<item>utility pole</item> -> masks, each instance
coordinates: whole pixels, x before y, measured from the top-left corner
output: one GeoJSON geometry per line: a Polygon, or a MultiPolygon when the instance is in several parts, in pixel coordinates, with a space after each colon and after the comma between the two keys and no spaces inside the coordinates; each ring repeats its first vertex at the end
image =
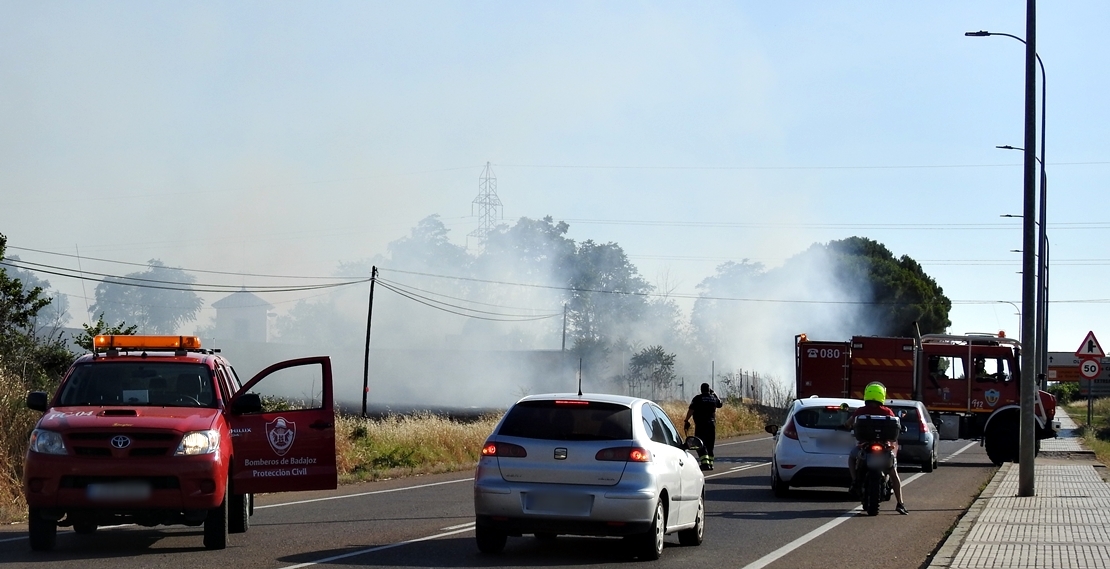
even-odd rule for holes
{"type": "Polygon", "coordinates": [[[365,340],[364,365],[364,387],[362,399],[362,416],[365,418],[367,414],[368,382],[369,355],[374,292],[375,283],[378,272],[376,266],[373,266],[371,275],[366,333],[365,340]]]}

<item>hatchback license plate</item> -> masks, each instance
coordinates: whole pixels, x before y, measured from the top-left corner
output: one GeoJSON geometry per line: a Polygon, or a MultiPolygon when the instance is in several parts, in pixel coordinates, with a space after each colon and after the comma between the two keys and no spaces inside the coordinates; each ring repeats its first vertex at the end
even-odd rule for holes
{"type": "Polygon", "coordinates": [[[86,489],[87,497],[93,501],[138,501],[148,499],[151,494],[151,488],[148,483],[140,482],[126,482],[122,483],[99,483],[89,484],[86,489]]]}
{"type": "Polygon", "coordinates": [[[545,513],[567,515],[589,515],[592,507],[593,495],[573,495],[538,493],[533,492],[525,495],[524,509],[531,513],[545,513]]]}

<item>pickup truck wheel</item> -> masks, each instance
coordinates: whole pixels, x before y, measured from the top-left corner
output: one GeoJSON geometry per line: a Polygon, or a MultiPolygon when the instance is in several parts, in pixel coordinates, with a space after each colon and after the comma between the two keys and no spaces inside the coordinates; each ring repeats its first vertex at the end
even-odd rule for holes
{"type": "Polygon", "coordinates": [[[97,524],[93,522],[74,522],[73,527],[74,532],[80,535],[88,535],[94,533],[97,529],[97,524]]]}
{"type": "Polygon", "coordinates": [[[220,505],[209,510],[204,523],[204,536],[203,541],[206,549],[214,550],[225,549],[228,541],[228,522],[229,518],[228,497],[226,490],[224,497],[220,505]]]}
{"type": "Polygon", "coordinates": [[[249,494],[232,494],[229,498],[228,511],[229,509],[229,520],[228,533],[245,533],[249,528],[250,504],[251,498],[249,494]]]}
{"type": "Polygon", "coordinates": [[[57,521],[44,519],[37,508],[29,508],[28,531],[30,544],[32,551],[47,551],[52,550],[56,542],[57,526],[57,521]]]}

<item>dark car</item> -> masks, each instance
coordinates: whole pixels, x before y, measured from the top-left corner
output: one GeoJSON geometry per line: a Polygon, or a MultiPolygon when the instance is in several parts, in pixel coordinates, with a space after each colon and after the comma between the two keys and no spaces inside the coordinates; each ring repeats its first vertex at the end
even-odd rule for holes
{"type": "Polygon", "coordinates": [[[937,450],[936,446],[939,439],[939,432],[923,403],[913,400],[891,399],[886,401],[885,405],[893,410],[900,420],[903,427],[903,433],[898,437],[899,448],[897,459],[900,465],[909,464],[920,465],[923,472],[930,472],[938,465],[937,450]]]}

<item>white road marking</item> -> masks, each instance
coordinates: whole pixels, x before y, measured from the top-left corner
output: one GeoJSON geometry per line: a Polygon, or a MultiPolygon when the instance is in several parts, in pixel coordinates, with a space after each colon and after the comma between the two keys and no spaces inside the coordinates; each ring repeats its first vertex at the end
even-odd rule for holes
{"type": "Polygon", "coordinates": [[[474,527],[467,527],[467,528],[444,532],[385,545],[350,552],[305,563],[287,566],[280,569],[294,569],[332,562],[338,560],[376,552],[394,548],[409,544],[421,542],[449,536],[466,532],[473,531],[474,527]]]}
{"type": "Polygon", "coordinates": [[[729,446],[731,445],[742,444],[761,441],[773,439],[773,437],[764,437],[762,438],[752,439],[740,441],[736,441],[724,443],[719,443],[715,444],[715,447],[729,446]]]}
{"type": "Polygon", "coordinates": [[[391,489],[328,497],[296,501],[274,504],[259,506],[255,506],[255,509],[263,509],[327,501],[390,493],[432,487],[442,485],[474,481],[473,477],[469,478],[433,483],[402,487],[391,489]]]}
{"type": "MultiPolygon", "coordinates": [[[[761,569],[825,533],[862,511],[862,506],[857,506],[851,510],[796,539],[750,564],[741,569],[761,569]]],[[[966,445],[939,462],[945,462],[975,445],[978,443],[972,442],[966,445]]],[[[903,487],[911,483],[926,473],[919,472],[901,482],[903,487]]]]}
{"type": "Polygon", "coordinates": [[[449,531],[464,528],[475,526],[477,522],[472,522],[451,526],[445,528],[441,528],[441,531],[449,531]]]}
{"type": "Polygon", "coordinates": [[[711,478],[726,475],[745,470],[766,466],[772,463],[768,462],[762,462],[760,463],[751,463],[735,467],[723,472],[705,475],[704,478],[708,479],[711,478]]]}

